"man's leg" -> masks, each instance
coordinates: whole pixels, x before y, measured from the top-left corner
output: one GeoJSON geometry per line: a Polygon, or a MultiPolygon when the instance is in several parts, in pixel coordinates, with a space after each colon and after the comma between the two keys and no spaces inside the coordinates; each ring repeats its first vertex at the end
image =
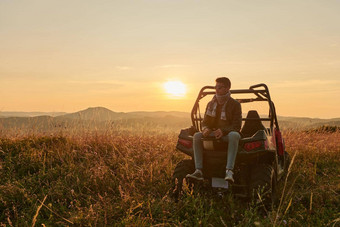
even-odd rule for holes
{"type": "Polygon", "coordinates": [[[226,175],[225,180],[227,180],[233,182],[234,182],[233,176],[233,172],[232,171],[234,167],[236,156],[237,154],[239,141],[241,136],[240,135],[238,132],[233,131],[228,134],[228,135],[223,137],[223,140],[227,142],[228,142],[228,152],[226,170],[226,175]]]}
{"type": "Polygon", "coordinates": [[[202,139],[203,135],[202,132],[196,132],[193,137],[193,146],[194,156],[195,164],[195,168],[198,169],[202,170],[203,166],[203,144],[202,139]]]}
{"type": "Polygon", "coordinates": [[[227,164],[226,168],[232,170],[233,170],[237,153],[238,151],[238,147],[240,138],[240,134],[238,132],[232,131],[227,135],[228,139],[228,151],[227,164]]]}
{"type": "Polygon", "coordinates": [[[203,180],[203,176],[202,172],[203,166],[203,144],[202,140],[203,134],[200,132],[196,132],[193,137],[193,149],[194,153],[195,167],[196,169],[194,173],[186,175],[188,176],[186,177],[193,178],[199,180],[203,180]]]}

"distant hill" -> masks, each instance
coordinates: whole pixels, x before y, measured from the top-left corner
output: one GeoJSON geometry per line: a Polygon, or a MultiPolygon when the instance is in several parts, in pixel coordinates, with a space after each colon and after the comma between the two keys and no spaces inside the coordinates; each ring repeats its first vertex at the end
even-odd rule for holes
{"type": "Polygon", "coordinates": [[[106,108],[102,107],[90,107],[90,108],[80,111],[74,113],[66,114],[56,117],[56,118],[60,119],[64,119],[69,118],[67,119],[87,120],[107,121],[114,120],[124,118],[127,116],[127,113],[119,112],[114,112],[106,108]]]}
{"type": "Polygon", "coordinates": [[[336,126],[340,126],[340,118],[324,119],[315,118],[297,117],[286,117],[278,116],[278,120],[279,124],[283,126],[285,128],[294,128],[292,129],[299,128],[308,128],[306,129],[312,128],[316,128],[325,125],[336,126]]]}
{"type": "Polygon", "coordinates": [[[36,129],[41,132],[52,130],[69,129],[77,129],[81,128],[84,129],[88,128],[105,129],[109,127],[134,127],[138,128],[149,127],[153,128],[158,127],[174,128],[179,129],[183,127],[186,127],[191,124],[190,116],[188,113],[173,111],[141,112],[133,112],[127,113],[119,112],[115,112],[103,107],[92,107],[74,113],[70,113],[54,117],[50,116],[22,117],[8,117],[0,118],[0,130],[13,129],[19,131],[30,131],[36,129]]]}
{"type": "Polygon", "coordinates": [[[64,112],[11,112],[7,111],[1,112],[0,110],[0,118],[5,117],[28,117],[45,116],[51,116],[53,117],[63,115],[68,113],[64,112]]]}
{"type": "Polygon", "coordinates": [[[87,109],[72,113],[60,112],[0,112],[0,117],[25,117],[48,116],[75,119],[82,119],[91,120],[95,119],[104,120],[113,120],[121,118],[133,118],[150,117],[154,118],[155,117],[161,117],[170,116],[177,117],[190,118],[190,113],[186,112],[174,111],[148,111],[122,112],[115,112],[111,110],[104,107],[89,107],[87,109]]]}
{"type": "MultiPolygon", "coordinates": [[[[22,113],[18,112],[0,112],[4,115],[0,115],[0,129],[6,130],[7,129],[25,130],[38,129],[45,131],[52,129],[73,128],[102,128],[122,126],[133,127],[160,127],[175,128],[177,129],[191,126],[191,120],[190,113],[177,111],[159,111],[149,112],[145,111],[131,112],[126,113],[122,112],[115,112],[109,109],[102,107],[92,107],[73,113],[64,113],[60,112],[56,113],[50,113],[51,115],[47,116],[47,113],[43,113],[44,116],[35,116],[35,115],[43,112],[26,112],[22,113]],[[19,116],[14,117],[4,117],[11,114],[12,113],[19,116]]],[[[333,126],[340,126],[340,118],[325,119],[298,117],[286,117],[278,116],[278,119],[281,129],[306,129],[317,128],[324,125],[333,126]]]]}

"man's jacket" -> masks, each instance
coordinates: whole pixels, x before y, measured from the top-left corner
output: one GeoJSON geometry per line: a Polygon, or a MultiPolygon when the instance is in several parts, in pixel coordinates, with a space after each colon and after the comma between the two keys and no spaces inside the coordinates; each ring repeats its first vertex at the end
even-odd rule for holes
{"type": "Polygon", "coordinates": [[[211,101],[208,103],[205,114],[202,124],[202,128],[208,128],[213,129],[215,124],[215,126],[216,130],[218,128],[222,129],[223,135],[227,135],[229,132],[233,131],[240,132],[241,127],[242,123],[242,117],[241,104],[237,101],[234,99],[230,97],[225,106],[226,120],[222,120],[220,117],[217,121],[216,125],[215,118],[206,114],[208,106],[209,106],[211,101]]]}

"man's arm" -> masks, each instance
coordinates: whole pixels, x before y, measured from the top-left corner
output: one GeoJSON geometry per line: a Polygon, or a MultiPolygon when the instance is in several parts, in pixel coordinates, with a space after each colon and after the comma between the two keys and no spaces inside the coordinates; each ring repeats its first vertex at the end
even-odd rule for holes
{"type": "Polygon", "coordinates": [[[211,131],[211,117],[206,114],[207,112],[207,110],[210,104],[210,102],[209,102],[206,107],[204,117],[202,123],[202,131],[206,129],[210,129],[211,131]]]}
{"type": "Polygon", "coordinates": [[[209,102],[206,107],[206,108],[203,121],[202,122],[202,132],[204,137],[205,137],[209,136],[212,131],[211,125],[212,123],[212,118],[206,114],[208,107],[209,109],[210,102],[209,102]]]}

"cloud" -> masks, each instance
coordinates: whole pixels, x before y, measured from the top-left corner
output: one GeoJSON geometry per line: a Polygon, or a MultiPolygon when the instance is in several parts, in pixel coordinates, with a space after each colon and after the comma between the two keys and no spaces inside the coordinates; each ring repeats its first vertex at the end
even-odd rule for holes
{"type": "Polygon", "coordinates": [[[324,64],[330,66],[340,66],[340,61],[335,61],[337,60],[333,61],[327,61],[322,64],[324,64]]]}
{"type": "Polygon", "coordinates": [[[268,61],[270,60],[262,61],[257,61],[253,60],[249,61],[235,61],[223,60],[225,61],[220,61],[222,62],[218,64],[221,65],[243,65],[241,66],[248,65],[263,65],[276,64],[280,64],[283,62],[279,61],[273,61],[275,60],[268,61]]]}
{"type": "Polygon", "coordinates": [[[125,66],[116,66],[115,68],[119,70],[127,70],[131,69],[131,67],[125,66]]]}
{"type": "Polygon", "coordinates": [[[110,91],[118,89],[124,86],[123,84],[115,81],[68,81],[67,84],[68,84],[72,87],[76,87],[79,89],[84,89],[97,92],[97,91],[101,92],[106,91],[110,91]]]}
{"type": "Polygon", "coordinates": [[[188,67],[189,65],[174,64],[170,65],[164,65],[156,66],[156,68],[175,68],[188,67]]]}
{"type": "Polygon", "coordinates": [[[305,87],[309,87],[326,86],[331,86],[331,87],[340,85],[340,80],[305,80],[303,81],[299,80],[295,81],[282,81],[278,83],[273,84],[272,86],[278,88],[292,88],[305,87]]]}
{"type": "Polygon", "coordinates": [[[297,97],[300,96],[316,99],[322,97],[327,97],[327,99],[336,101],[339,98],[340,92],[339,88],[340,84],[340,80],[308,80],[304,81],[298,80],[300,81],[284,81],[270,85],[271,90],[281,94],[286,94],[292,95],[297,97]]]}

